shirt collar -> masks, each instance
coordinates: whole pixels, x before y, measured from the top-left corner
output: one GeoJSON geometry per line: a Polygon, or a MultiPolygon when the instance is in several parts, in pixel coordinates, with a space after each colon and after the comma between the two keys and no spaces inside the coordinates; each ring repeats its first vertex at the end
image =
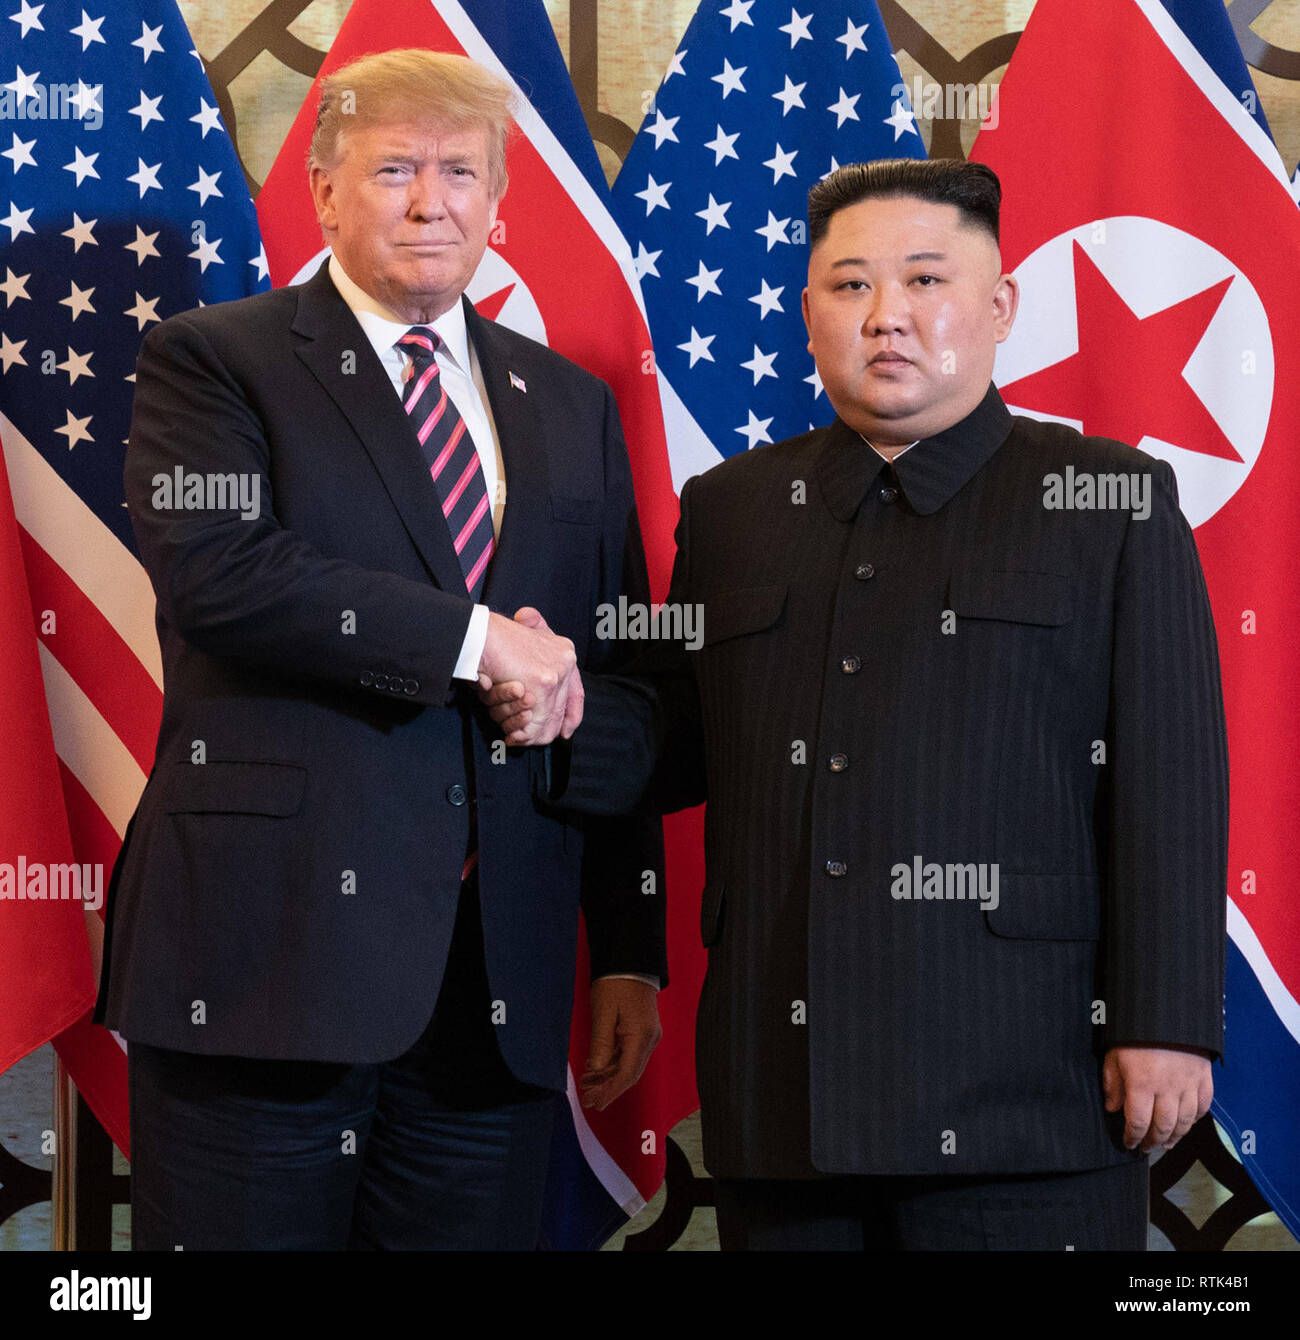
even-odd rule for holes
{"type": "Polygon", "coordinates": [[[463,306],[459,300],[432,323],[405,323],[377,300],[363,290],[346,274],[336,256],[332,252],[328,263],[330,276],[344,301],[352,311],[381,361],[389,355],[397,341],[415,324],[422,324],[436,331],[442,341],[445,353],[449,354],[459,369],[468,376],[470,372],[468,337],[463,306]]]}
{"type": "MultiPolygon", "coordinates": [[[[982,401],[964,419],[935,435],[919,441],[895,459],[891,467],[908,502],[917,513],[926,516],[940,510],[991,457],[1009,436],[1014,421],[992,382],[982,401]]],[[[882,459],[862,440],[861,436],[837,417],[826,435],[818,468],[822,489],[833,516],[845,522],[854,516],[866,493],[867,487],[885,465],[882,459]]]]}

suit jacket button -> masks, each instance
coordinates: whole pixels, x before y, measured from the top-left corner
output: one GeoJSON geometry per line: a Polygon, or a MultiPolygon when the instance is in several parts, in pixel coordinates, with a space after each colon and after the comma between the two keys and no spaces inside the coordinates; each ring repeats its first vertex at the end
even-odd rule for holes
{"type": "Polygon", "coordinates": [[[373,684],[378,689],[385,689],[388,685],[388,676],[384,674],[379,674],[374,677],[373,684]]]}
{"type": "Polygon", "coordinates": [[[847,874],[847,865],[840,861],[830,860],[825,863],[825,868],[827,875],[835,878],[842,877],[847,874]]]}
{"type": "Polygon", "coordinates": [[[368,687],[372,686],[374,679],[372,672],[366,671],[362,671],[359,677],[359,681],[362,686],[368,687]]]}
{"type": "Polygon", "coordinates": [[[454,806],[462,806],[466,803],[467,795],[465,788],[458,784],[454,784],[446,789],[446,799],[454,806]]]}
{"type": "Polygon", "coordinates": [[[840,753],[836,753],[831,756],[829,762],[830,771],[838,773],[844,771],[848,766],[848,759],[846,754],[840,753]]]}
{"type": "Polygon", "coordinates": [[[419,691],[419,682],[415,679],[406,679],[402,686],[403,692],[408,695],[413,695],[419,691]]]}
{"type": "Polygon", "coordinates": [[[854,575],[857,580],[867,580],[872,578],[875,574],[875,570],[873,565],[869,563],[857,565],[854,575]]]}
{"type": "Polygon", "coordinates": [[[881,488],[879,495],[880,501],[887,504],[891,504],[897,500],[898,494],[898,490],[890,486],[886,486],[881,488]]]}
{"type": "Polygon", "coordinates": [[[860,658],[855,655],[851,655],[842,659],[841,666],[843,673],[848,674],[855,674],[859,672],[861,668],[861,663],[860,658]]]}

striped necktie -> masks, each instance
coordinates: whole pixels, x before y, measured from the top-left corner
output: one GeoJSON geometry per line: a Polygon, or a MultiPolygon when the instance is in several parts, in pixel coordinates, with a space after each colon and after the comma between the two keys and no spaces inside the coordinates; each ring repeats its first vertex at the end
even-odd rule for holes
{"type": "Polygon", "coordinates": [[[442,386],[435,354],[442,345],[440,336],[426,327],[413,326],[395,344],[412,359],[402,392],[403,405],[414,428],[437,491],[470,598],[478,602],[495,544],[491,506],[479,457],[465,422],[442,386]]]}

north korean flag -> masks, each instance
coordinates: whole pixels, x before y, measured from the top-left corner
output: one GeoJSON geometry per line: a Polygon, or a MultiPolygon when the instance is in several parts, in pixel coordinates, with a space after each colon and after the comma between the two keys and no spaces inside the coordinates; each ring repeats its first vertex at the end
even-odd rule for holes
{"type": "Polygon", "coordinates": [[[1168,461],[1176,470],[1182,507],[1195,533],[1216,619],[1228,721],[1231,779],[1225,1064],[1216,1068],[1214,1111],[1258,1186],[1293,1233],[1300,1234],[1300,1151],[1293,1122],[1300,1100],[1300,914],[1294,891],[1294,817],[1300,807],[1300,636],[1295,611],[1300,592],[1300,462],[1300,309],[1294,294],[1300,263],[1300,217],[1223,6],[1218,0],[1039,0],[1001,86],[997,106],[970,155],[997,170],[1003,184],[1002,265],[1021,280],[1022,304],[1013,333],[1000,349],[994,378],[1012,409],[1125,441],[1168,461]]]}

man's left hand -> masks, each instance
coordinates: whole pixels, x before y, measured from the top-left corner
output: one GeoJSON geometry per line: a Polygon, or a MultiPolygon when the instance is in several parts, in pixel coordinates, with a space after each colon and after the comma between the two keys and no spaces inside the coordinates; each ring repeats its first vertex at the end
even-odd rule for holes
{"type": "Polygon", "coordinates": [[[657,991],[649,983],[629,978],[598,978],[591,986],[592,1032],[587,1067],[579,1082],[583,1106],[603,1110],[639,1079],[662,1033],[657,1010],[657,991]]]}
{"type": "Polygon", "coordinates": [[[1124,1145],[1131,1150],[1139,1145],[1144,1154],[1159,1146],[1170,1150],[1209,1109],[1214,1091],[1210,1060],[1201,1053],[1187,1050],[1122,1046],[1107,1050],[1102,1073],[1106,1111],[1125,1110],[1124,1145]]]}

